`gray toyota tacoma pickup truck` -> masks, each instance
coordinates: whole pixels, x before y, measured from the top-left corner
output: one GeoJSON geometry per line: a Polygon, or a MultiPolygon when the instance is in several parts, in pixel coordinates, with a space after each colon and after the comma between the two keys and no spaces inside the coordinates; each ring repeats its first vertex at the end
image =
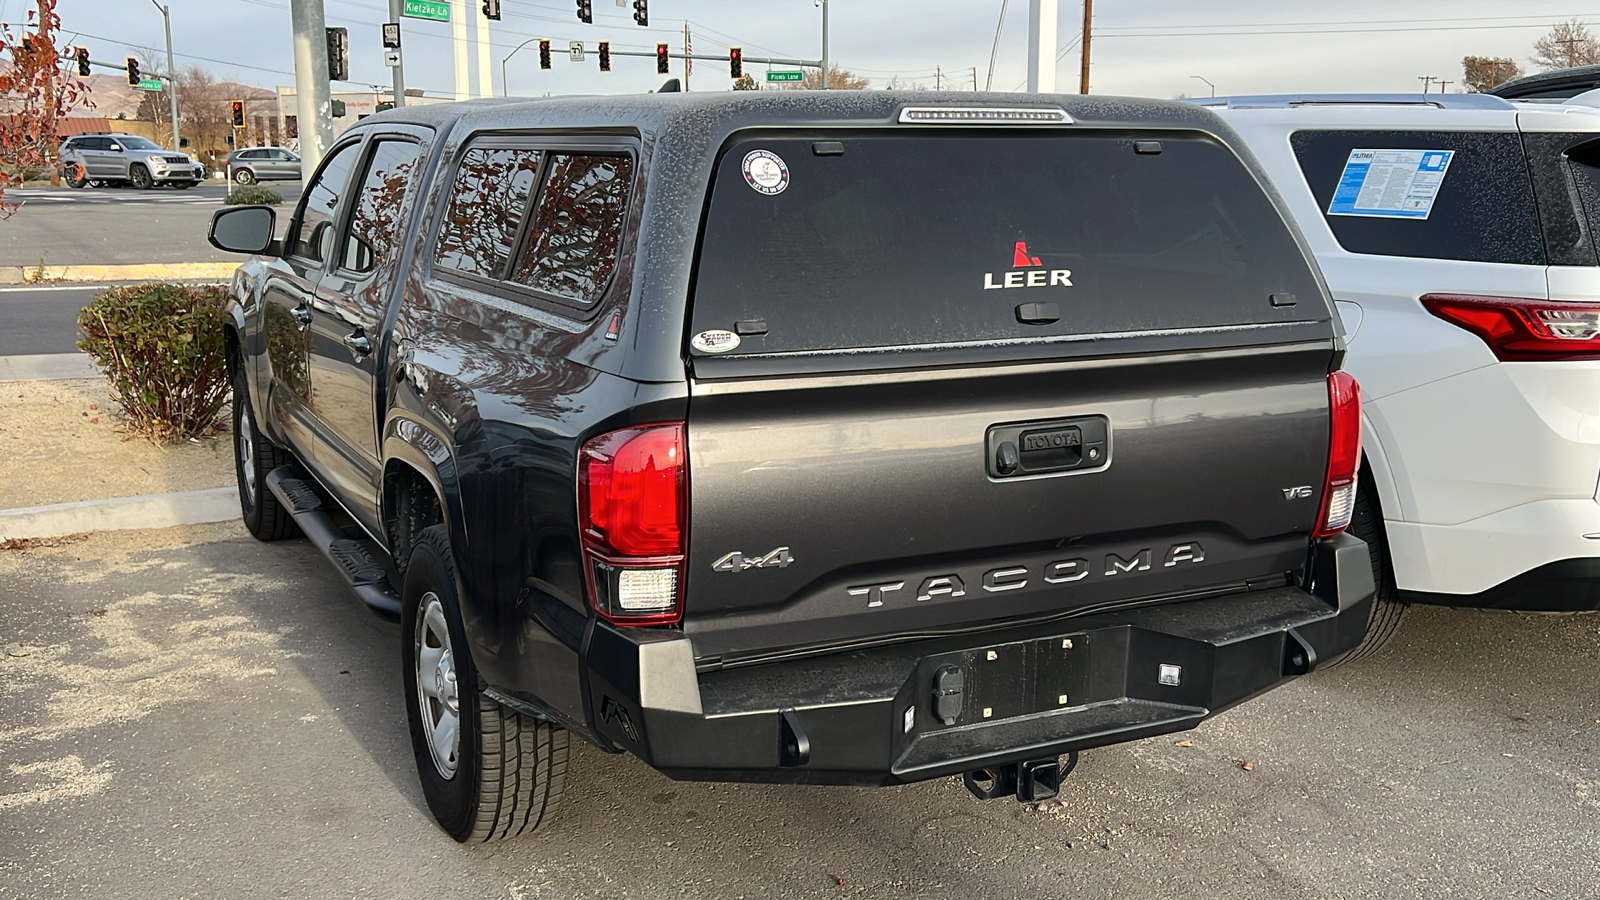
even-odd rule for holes
{"type": "Polygon", "coordinates": [[[978,797],[1050,798],[1080,750],[1183,729],[1346,654],[1364,635],[1374,583],[1365,544],[1346,535],[1359,450],[1359,401],[1326,292],[1299,236],[1247,151],[1219,118],[1187,104],[1030,95],[793,92],[495,101],[401,109],[367,118],[332,145],[280,237],[268,207],[219,211],[210,238],[222,249],[255,254],[234,276],[228,332],[241,505],[247,527],[263,541],[305,534],[371,608],[396,620],[415,760],[428,803],[445,830],[463,842],[521,834],[546,823],[562,791],[572,735],[681,779],[886,785],[959,774],[978,797]]]}

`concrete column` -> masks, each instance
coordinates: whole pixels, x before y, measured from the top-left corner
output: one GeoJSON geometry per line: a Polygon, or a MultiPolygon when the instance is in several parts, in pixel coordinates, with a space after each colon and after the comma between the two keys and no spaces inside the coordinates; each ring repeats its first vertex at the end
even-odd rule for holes
{"type": "Polygon", "coordinates": [[[1056,58],[1058,34],[1058,0],[1030,0],[1027,91],[1035,93],[1054,93],[1056,89],[1056,58]]]}

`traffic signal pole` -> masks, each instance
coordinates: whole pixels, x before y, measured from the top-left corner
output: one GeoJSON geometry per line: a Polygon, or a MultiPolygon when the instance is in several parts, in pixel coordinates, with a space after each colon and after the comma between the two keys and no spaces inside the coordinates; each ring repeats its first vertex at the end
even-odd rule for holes
{"type": "Polygon", "coordinates": [[[179,110],[175,79],[176,73],[172,42],[170,19],[170,5],[164,6],[152,0],[153,4],[162,12],[164,19],[168,76],[168,90],[170,105],[172,136],[172,149],[179,152],[181,143],[179,119],[179,110]]]}
{"type": "Polygon", "coordinates": [[[1058,40],[1058,0],[1031,0],[1029,21],[1028,66],[1027,90],[1032,93],[1054,93],[1056,89],[1056,48],[1058,40]]]}
{"type": "MultiPolygon", "coordinates": [[[[405,105],[403,66],[403,55],[401,65],[391,67],[393,81],[393,102],[395,107],[399,108],[405,105]]],[[[402,22],[403,0],[388,0],[389,14],[389,20],[397,24],[402,22]]]]}
{"type": "Polygon", "coordinates": [[[302,184],[308,185],[331,140],[331,109],[328,74],[327,41],[323,0],[290,0],[295,68],[297,112],[297,124],[302,160],[302,184]]]}

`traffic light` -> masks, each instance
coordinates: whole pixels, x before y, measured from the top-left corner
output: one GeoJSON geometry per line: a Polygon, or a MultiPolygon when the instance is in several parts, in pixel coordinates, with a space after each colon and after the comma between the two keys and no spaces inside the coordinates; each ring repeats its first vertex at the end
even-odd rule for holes
{"type": "Polygon", "coordinates": [[[733,79],[738,79],[742,77],[742,47],[732,47],[730,50],[730,77],[733,79]]]}
{"type": "Polygon", "coordinates": [[[331,27],[325,29],[328,55],[328,72],[330,81],[344,81],[349,77],[348,29],[343,27],[331,27]]]}
{"type": "Polygon", "coordinates": [[[592,0],[577,0],[577,18],[582,22],[588,24],[593,23],[592,0]]]}
{"type": "Polygon", "coordinates": [[[127,82],[130,86],[138,86],[141,80],[141,75],[138,61],[135,57],[129,56],[126,59],[127,82]]]}
{"type": "Polygon", "coordinates": [[[549,39],[541,39],[539,42],[539,63],[541,69],[551,69],[551,44],[549,39]]]}
{"type": "Polygon", "coordinates": [[[634,0],[633,5],[634,10],[633,17],[637,24],[641,26],[648,26],[648,4],[647,0],[634,0]]]}
{"type": "Polygon", "coordinates": [[[667,74],[669,71],[669,45],[663,42],[656,45],[656,58],[658,74],[667,74]]]}
{"type": "Polygon", "coordinates": [[[375,112],[383,112],[394,109],[394,103],[391,101],[380,101],[375,108],[375,112]]]}
{"type": "Polygon", "coordinates": [[[481,8],[484,16],[488,19],[497,21],[501,19],[500,4],[499,0],[483,0],[481,8]]]}
{"type": "Polygon", "coordinates": [[[230,103],[230,119],[232,127],[236,129],[241,129],[245,127],[245,105],[243,100],[232,100],[230,103]]]}
{"type": "Polygon", "coordinates": [[[80,76],[86,76],[90,75],[90,55],[89,51],[85,46],[76,48],[74,56],[76,61],[77,71],[80,76]]]}
{"type": "Polygon", "coordinates": [[[600,41],[598,45],[598,54],[600,71],[605,72],[611,71],[611,58],[609,41],[600,41]]]}

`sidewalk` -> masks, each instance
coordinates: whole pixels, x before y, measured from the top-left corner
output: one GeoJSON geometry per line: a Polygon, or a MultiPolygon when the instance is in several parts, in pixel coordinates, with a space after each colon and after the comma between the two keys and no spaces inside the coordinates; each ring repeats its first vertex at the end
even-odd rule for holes
{"type": "Polygon", "coordinates": [[[106,381],[84,353],[0,356],[0,540],[54,537],[92,531],[159,528],[234,520],[239,516],[237,488],[233,484],[231,439],[226,434],[186,444],[162,446],[126,437],[115,429],[116,406],[106,381]]]}

